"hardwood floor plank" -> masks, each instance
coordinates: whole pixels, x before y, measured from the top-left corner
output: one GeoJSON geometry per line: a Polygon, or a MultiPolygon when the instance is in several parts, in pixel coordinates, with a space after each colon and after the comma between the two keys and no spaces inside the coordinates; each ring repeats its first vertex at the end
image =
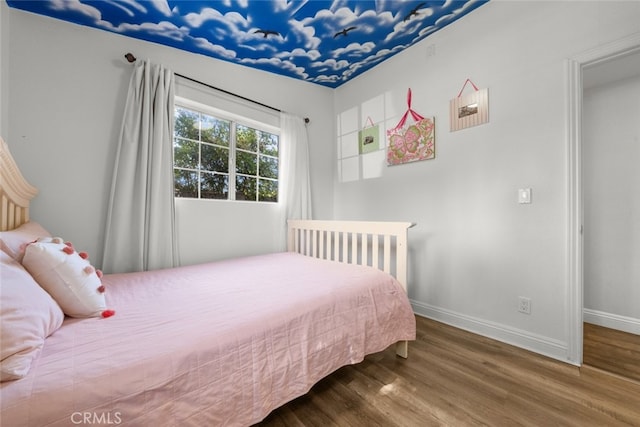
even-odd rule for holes
{"type": "Polygon", "coordinates": [[[355,427],[392,426],[544,426],[640,426],[640,385],[594,369],[585,370],[515,347],[417,316],[417,341],[410,343],[409,359],[396,358],[393,347],[368,357],[361,363],[342,368],[320,382],[306,395],[272,412],[259,426],[351,426],[355,427]]]}
{"type": "Polygon", "coordinates": [[[633,334],[588,323],[584,323],[583,327],[584,331],[583,338],[584,343],[583,356],[583,360],[585,364],[632,379],[636,381],[640,382],[640,335],[633,334]]]}

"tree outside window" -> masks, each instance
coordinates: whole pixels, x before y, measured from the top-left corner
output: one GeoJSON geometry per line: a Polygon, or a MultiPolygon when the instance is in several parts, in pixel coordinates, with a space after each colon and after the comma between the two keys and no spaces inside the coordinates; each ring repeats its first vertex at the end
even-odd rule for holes
{"type": "Polygon", "coordinates": [[[278,202],[279,153],[279,135],[229,120],[215,117],[202,112],[176,105],[175,112],[174,137],[174,197],[189,198],[239,200],[266,202],[278,202]]]}

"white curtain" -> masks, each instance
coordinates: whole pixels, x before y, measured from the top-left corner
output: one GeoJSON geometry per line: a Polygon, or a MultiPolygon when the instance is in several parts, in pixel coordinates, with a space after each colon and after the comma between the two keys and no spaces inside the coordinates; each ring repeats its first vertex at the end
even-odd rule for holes
{"type": "Polygon", "coordinates": [[[175,232],[175,210],[173,189],[174,73],[161,65],[153,64],[148,61],[137,61],[131,76],[114,171],[105,231],[105,239],[102,269],[109,273],[150,270],[177,266],[179,262],[175,232]]]}
{"type": "Polygon", "coordinates": [[[312,219],[311,191],[309,167],[309,153],[307,129],[303,118],[286,112],[280,112],[280,138],[282,165],[281,195],[283,203],[282,236],[281,242],[286,243],[286,219],[312,219]]]}

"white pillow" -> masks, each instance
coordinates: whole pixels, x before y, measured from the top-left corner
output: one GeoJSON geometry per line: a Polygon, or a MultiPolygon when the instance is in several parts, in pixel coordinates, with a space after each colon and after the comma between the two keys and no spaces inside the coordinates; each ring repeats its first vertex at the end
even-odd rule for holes
{"type": "Polygon", "coordinates": [[[47,337],[57,330],[62,325],[64,315],[61,309],[48,293],[43,290],[20,264],[3,251],[0,252],[0,381],[14,380],[24,377],[30,369],[33,359],[37,356],[47,337]]]}
{"type": "Polygon", "coordinates": [[[30,221],[12,230],[0,232],[0,248],[10,255],[13,258],[19,262],[21,262],[24,255],[24,251],[27,244],[43,237],[51,237],[51,234],[38,223],[33,221],[30,221]]]}
{"type": "Polygon", "coordinates": [[[109,317],[115,313],[111,310],[107,310],[104,292],[100,277],[101,273],[90,264],[85,253],[77,253],[71,244],[62,242],[61,238],[40,239],[40,241],[27,245],[22,263],[41,287],[51,295],[63,310],[66,315],[73,317],[109,317]]]}

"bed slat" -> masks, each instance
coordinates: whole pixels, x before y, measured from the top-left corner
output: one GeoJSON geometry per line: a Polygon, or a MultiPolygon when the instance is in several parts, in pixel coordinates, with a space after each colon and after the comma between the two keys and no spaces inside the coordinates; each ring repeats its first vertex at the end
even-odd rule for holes
{"type": "Polygon", "coordinates": [[[391,237],[389,234],[385,234],[384,237],[384,247],[383,266],[384,264],[383,270],[388,273],[391,273],[391,237]]]}
{"type": "Polygon", "coordinates": [[[378,269],[380,269],[379,258],[379,241],[380,239],[379,234],[375,233],[377,234],[373,234],[372,241],[372,266],[378,269]]]}

